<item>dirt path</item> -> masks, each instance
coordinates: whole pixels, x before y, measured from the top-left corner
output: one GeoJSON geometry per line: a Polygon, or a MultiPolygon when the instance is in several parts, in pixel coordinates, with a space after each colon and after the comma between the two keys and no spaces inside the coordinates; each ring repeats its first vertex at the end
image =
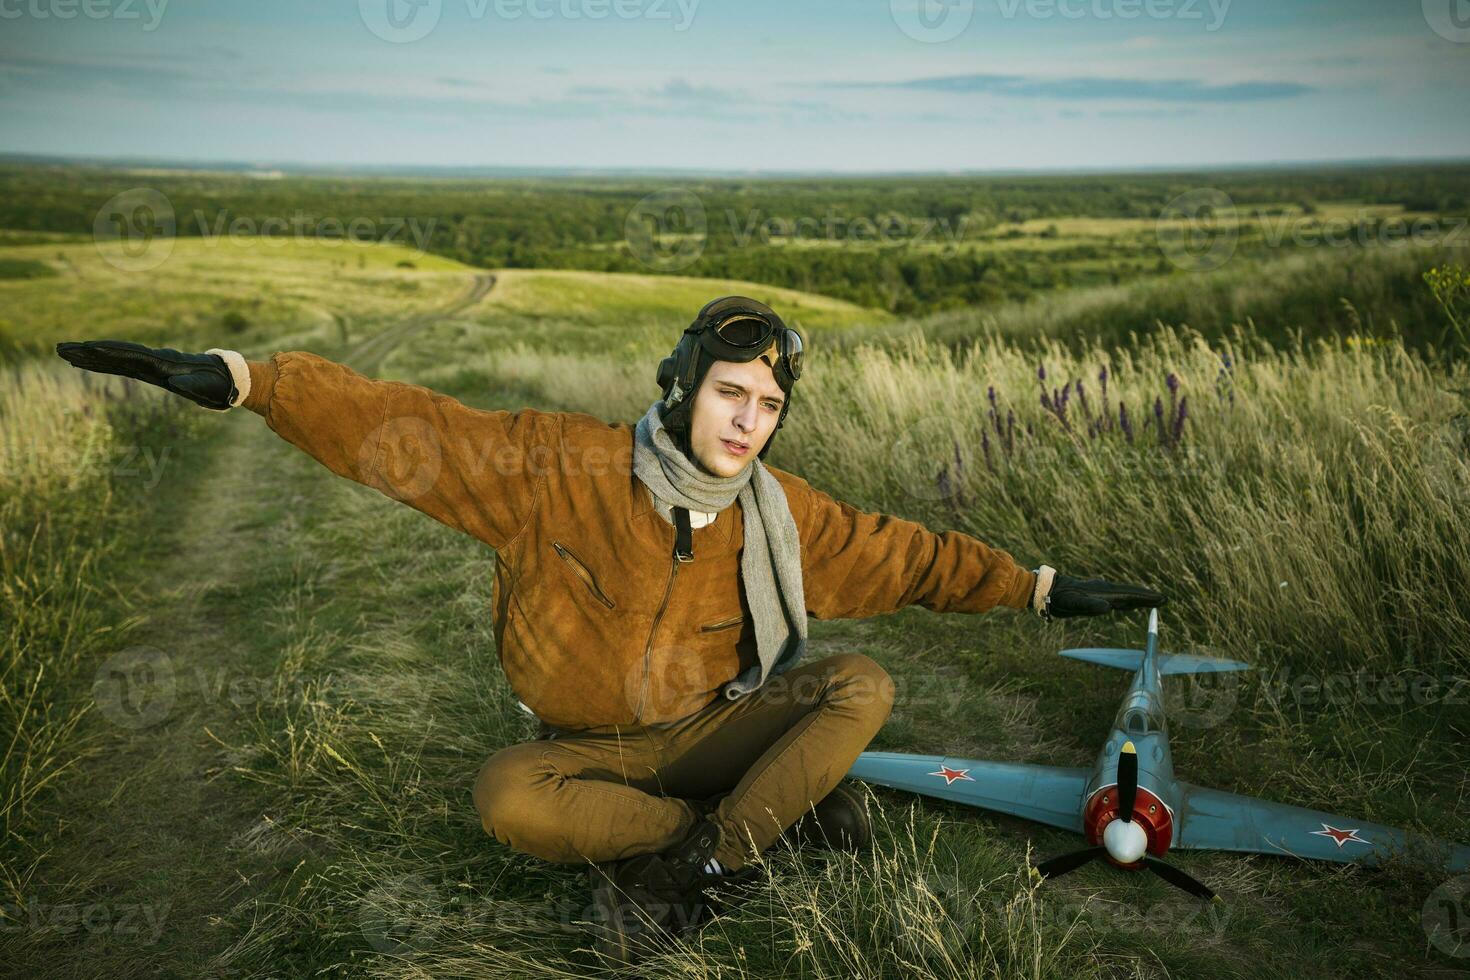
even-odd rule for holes
{"type": "Polygon", "coordinates": [[[414,334],[448,317],[453,316],[477,304],[487,296],[496,283],[496,277],[488,272],[475,275],[463,295],[447,305],[439,309],[404,318],[351,347],[339,360],[363,374],[375,374],[385,358],[404,341],[414,334]]]}
{"type": "Polygon", "coordinates": [[[213,445],[189,447],[163,477],[194,483],[176,513],[160,514],[162,561],[146,572],[133,590],[148,619],[98,671],[92,693],[97,705],[85,722],[98,750],[62,787],[54,808],[52,847],[24,922],[18,956],[0,968],[3,975],[60,977],[209,976],[211,959],[233,938],[219,926],[220,916],[273,870],[271,857],[252,853],[249,842],[262,809],[238,781],[211,778],[224,761],[212,733],[225,736],[242,722],[241,699],[251,691],[252,668],[242,654],[241,630],[249,625],[230,618],[228,598],[267,539],[258,526],[271,502],[249,480],[251,458],[272,435],[253,416],[219,419],[225,430],[213,445]]]}

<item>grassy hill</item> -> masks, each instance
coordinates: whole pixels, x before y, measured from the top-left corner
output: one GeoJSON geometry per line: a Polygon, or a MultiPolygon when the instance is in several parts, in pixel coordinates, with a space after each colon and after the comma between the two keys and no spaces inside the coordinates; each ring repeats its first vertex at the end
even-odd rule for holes
{"type": "MultiPolygon", "coordinates": [[[[1161,328],[1137,340],[978,330],[962,344],[861,307],[741,282],[553,271],[477,270],[383,246],[261,248],[181,242],[157,268],[125,272],[88,244],[7,246],[0,257],[45,262],[57,275],[0,282],[6,329],[16,344],[0,401],[0,487],[5,621],[0,719],[18,734],[4,757],[5,843],[0,848],[0,956],[25,975],[478,976],[589,976],[583,876],[500,847],[480,829],[468,788],[486,756],[533,733],[496,663],[488,609],[493,556],[475,542],[317,466],[246,413],[210,414],[147,386],[102,383],[35,351],[60,338],[117,337],[191,348],[312,349],[494,409],[530,405],[630,419],[651,401],[653,368],[704,299],[748,290],[811,332],[812,361],[769,459],[856,505],[974,534],[1028,564],[1151,583],[1167,591],[1166,644],[1250,661],[1257,669],[1222,686],[1171,687],[1176,768],[1191,781],[1469,840],[1470,714],[1454,682],[1469,674],[1470,597],[1452,586],[1470,565],[1470,371],[1370,334],[1295,344],[1161,328]],[[117,670],[140,686],[124,697],[117,670]]],[[[1407,861],[1372,870],[1219,853],[1170,856],[1227,899],[1208,911],[1156,879],[1096,865],[1038,888],[1025,877],[1026,859],[1073,849],[1077,838],[1021,821],[873,788],[880,843],[872,856],[770,851],[756,899],[639,975],[1045,977],[1447,974],[1464,962],[1429,943],[1425,923],[1447,876],[1407,861]]],[[[813,656],[858,650],[881,662],[899,683],[894,715],[870,748],[1088,766],[1125,686],[1121,675],[1053,656],[1063,646],[1136,644],[1141,617],[1043,624],[1027,612],[948,617],[913,607],[888,618],[811,624],[813,656]]],[[[1256,320],[1307,304],[1264,289],[1238,307],[1256,320]]],[[[1239,273],[1229,269],[1192,281],[1206,295],[1239,273]]],[[[1068,322],[1065,293],[1037,321],[1068,322]]]]}

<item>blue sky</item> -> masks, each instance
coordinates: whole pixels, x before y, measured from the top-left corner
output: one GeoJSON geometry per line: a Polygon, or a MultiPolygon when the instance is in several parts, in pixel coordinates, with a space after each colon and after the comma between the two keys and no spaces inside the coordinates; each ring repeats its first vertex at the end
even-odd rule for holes
{"type": "Polygon", "coordinates": [[[1470,156],[1470,0],[849,0],[296,0],[0,0],[0,151],[247,162],[856,171],[1115,168],[1395,157],[1470,156]]]}

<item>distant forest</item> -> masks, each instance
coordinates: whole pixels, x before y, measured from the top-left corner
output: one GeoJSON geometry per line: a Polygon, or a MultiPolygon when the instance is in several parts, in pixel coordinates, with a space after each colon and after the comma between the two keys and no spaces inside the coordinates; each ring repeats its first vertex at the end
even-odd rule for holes
{"type": "MultiPolygon", "coordinates": [[[[165,195],[178,236],[215,234],[233,225],[290,234],[286,227],[305,227],[312,234],[388,239],[415,246],[408,229],[419,228],[425,250],[479,267],[541,267],[737,278],[817,292],[902,314],[990,304],[1060,287],[1112,282],[1174,272],[1152,234],[1135,223],[1070,237],[1035,222],[1061,218],[1156,219],[1183,193],[1224,193],[1242,215],[1312,214],[1323,201],[1388,206],[1450,218],[1470,213],[1470,164],[1355,166],[1155,173],[1150,174],[773,179],[641,179],[558,177],[499,179],[291,176],[269,179],[236,173],[11,164],[0,167],[0,226],[11,231],[91,234],[102,206],[120,192],[146,187],[165,195]]],[[[1265,246],[1242,235],[1242,249],[1265,246]]]]}

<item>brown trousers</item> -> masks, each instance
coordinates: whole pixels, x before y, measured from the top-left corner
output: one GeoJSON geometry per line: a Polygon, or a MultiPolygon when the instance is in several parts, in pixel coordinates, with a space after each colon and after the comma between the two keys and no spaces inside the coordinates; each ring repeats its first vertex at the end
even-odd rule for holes
{"type": "Polygon", "coordinates": [[[803,664],[768,680],[761,689],[733,702],[722,697],[682,720],[657,726],[605,726],[509,746],[492,755],[475,781],[474,800],[486,832],[514,849],[558,863],[603,862],[666,849],[683,838],[700,817],[690,801],[725,795],[713,813],[723,837],[713,856],[732,871],[763,851],[839,782],[891,714],[895,685],[881,666],[863,654],[846,653],[803,664]]]}

